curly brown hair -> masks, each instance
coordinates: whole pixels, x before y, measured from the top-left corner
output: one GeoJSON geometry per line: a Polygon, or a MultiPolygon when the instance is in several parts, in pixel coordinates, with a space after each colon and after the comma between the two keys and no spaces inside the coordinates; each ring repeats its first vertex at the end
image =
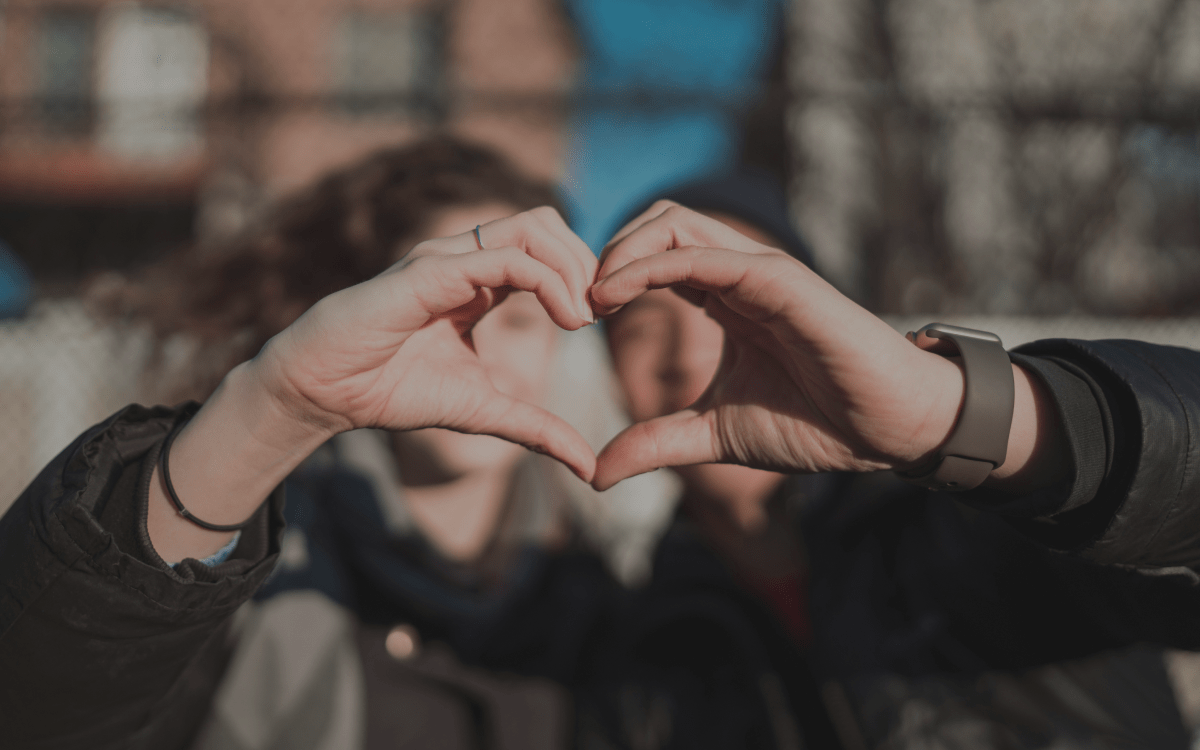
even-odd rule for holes
{"type": "Polygon", "coordinates": [[[553,188],[546,182],[527,176],[493,149],[441,135],[398,148],[382,150],[320,179],[315,185],[283,199],[246,233],[220,248],[185,249],[144,270],[128,283],[93,294],[95,305],[109,316],[148,323],[152,333],[158,373],[161,379],[163,343],[180,334],[193,345],[183,381],[161,389],[173,396],[206,396],[232,366],[253,356],[269,340],[324,296],[377,275],[393,263],[398,253],[417,241],[440,209],[502,202],[520,211],[543,205],[559,206],[553,188]]]}

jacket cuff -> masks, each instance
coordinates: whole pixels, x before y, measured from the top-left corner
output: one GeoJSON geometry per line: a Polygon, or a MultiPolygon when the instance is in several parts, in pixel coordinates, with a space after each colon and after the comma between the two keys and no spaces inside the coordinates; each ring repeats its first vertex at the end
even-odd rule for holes
{"type": "Polygon", "coordinates": [[[150,547],[145,521],[150,477],[168,429],[195,407],[149,408],[134,405],[124,409],[82,435],[43,470],[0,521],[0,612],[0,636],[50,589],[65,594],[74,589],[81,602],[94,599],[101,610],[111,601],[141,602],[137,615],[180,620],[204,612],[202,619],[219,619],[250,598],[269,574],[278,553],[283,526],[281,489],[275,492],[246,529],[230,559],[210,568],[195,560],[186,560],[173,570],[150,547]]]}
{"type": "Polygon", "coordinates": [[[1047,519],[1087,503],[1094,498],[1102,483],[1106,472],[1110,440],[1100,394],[1084,373],[1071,364],[1052,357],[1039,357],[1013,352],[1009,359],[1035,377],[1048,390],[1067,439],[1070,472],[1066,480],[1054,486],[1019,496],[985,487],[961,494],[961,499],[967,504],[986,509],[1011,518],[1047,519]]]}
{"type": "MultiPolygon", "coordinates": [[[[208,557],[199,560],[200,563],[208,567],[212,567],[228,560],[238,546],[241,536],[241,532],[239,529],[226,545],[208,557]]],[[[174,567],[179,564],[175,564],[174,567]]]]}
{"type": "Polygon", "coordinates": [[[170,425],[183,416],[184,410],[131,406],[85,433],[46,467],[0,520],[0,715],[5,741],[21,747],[153,747],[181,745],[149,734],[147,717],[157,716],[156,725],[181,740],[201,718],[214,674],[206,673],[205,656],[217,656],[232,614],[266,580],[278,552],[282,495],[277,491],[244,533],[231,559],[211,568],[189,558],[175,571],[137,541],[144,532],[145,497],[154,460],[170,425]]]}
{"type": "MultiPolygon", "coordinates": [[[[1054,547],[1077,552],[1097,562],[1145,568],[1200,567],[1200,421],[1200,353],[1186,349],[1122,340],[1090,341],[1047,340],[1021,347],[1021,352],[1069,368],[1094,391],[1102,419],[1106,448],[1102,480],[1090,498],[1070,494],[1051,523],[1025,523],[1021,529],[1054,547]],[[1069,497],[1080,503],[1071,506],[1069,497]]],[[[1072,439],[1079,437],[1072,425],[1072,439]]]]}

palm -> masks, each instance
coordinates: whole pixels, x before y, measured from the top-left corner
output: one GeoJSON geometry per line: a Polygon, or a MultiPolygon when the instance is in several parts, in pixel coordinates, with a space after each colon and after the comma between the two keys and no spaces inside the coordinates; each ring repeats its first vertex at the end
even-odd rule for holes
{"type": "Polygon", "coordinates": [[[268,345],[260,357],[284,398],[307,420],[329,424],[335,430],[375,427],[397,430],[443,427],[464,432],[495,435],[557,457],[582,476],[590,476],[594,458],[584,439],[558,418],[533,405],[509,397],[494,388],[471,343],[471,328],[512,290],[532,291],[557,325],[574,329],[588,322],[579,312],[596,263],[581,241],[577,247],[560,242],[561,230],[545,231],[546,216],[525,214],[488,225],[492,237],[511,237],[525,246],[476,251],[471,235],[422,243],[402,262],[380,276],[322,300],[268,345]]]}
{"type": "Polygon", "coordinates": [[[784,471],[865,470],[888,468],[917,460],[935,447],[952,422],[961,389],[954,391],[955,366],[917,349],[879,320],[841,295],[799,263],[696,214],[676,210],[639,227],[612,248],[591,295],[601,311],[615,310],[650,289],[670,286],[703,303],[706,311],[726,330],[723,358],[710,386],[690,409],[633,426],[609,443],[598,459],[597,486],[605,487],[631,474],[662,466],[728,461],[784,471]],[[685,242],[706,242],[710,247],[680,246],[685,242]],[[718,243],[741,250],[709,249],[718,243]]]}
{"type": "MultiPolygon", "coordinates": [[[[709,417],[718,460],[793,471],[864,470],[883,468],[886,457],[901,452],[912,437],[904,428],[892,429],[890,425],[910,425],[916,416],[904,412],[923,408],[911,398],[912,389],[902,382],[886,356],[864,361],[854,356],[858,350],[840,339],[807,341],[802,347],[784,345],[788,330],[797,327],[794,320],[773,327],[785,329],[779,333],[727,308],[711,294],[707,306],[726,325],[726,351],[710,388],[693,408],[709,417]]],[[[891,331],[881,331],[880,348],[897,343],[891,331]]]]}
{"type": "Polygon", "coordinates": [[[459,334],[448,320],[434,321],[410,335],[404,343],[402,356],[393,356],[374,372],[368,372],[355,396],[363,406],[363,425],[394,430],[405,430],[436,426],[472,432],[487,431],[486,413],[498,394],[466,337],[459,334]]]}
{"type": "Polygon", "coordinates": [[[728,353],[708,393],[693,407],[702,414],[709,414],[716,460],[734,462],[759,468],[816,471],[830,468],[835,458],[849,453],[845,441],[805,395],[805,385],[794,381],[778,361],[753,345],[730,344],[728,353]]]}

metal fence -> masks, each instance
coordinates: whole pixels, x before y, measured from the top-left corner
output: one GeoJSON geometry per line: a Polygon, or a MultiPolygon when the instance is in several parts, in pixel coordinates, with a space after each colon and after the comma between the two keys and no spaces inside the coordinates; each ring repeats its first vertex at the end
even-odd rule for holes
{"type": "MultiPolygon", "coordinates": [[[[572,118],[598,109],[623,114],[718,110],[745,123],[744,155],[774,163],[789,177],[795,216],[825,272],[844,289],[904,330],[936,318],[997,331],[1008,345],[1046,336],[1125,337],[1196,347],[1200,296],[1200,0],[881,0],[789,0],[783,57],[755,104],[727,91],[647,80],[636,87],[587,92],[578,87],[572,31],[558,0],[468,0],[381,4],[368,12],[349,0],[292,3],[286,17],[256,15],[253,3],[201,0],[169,7],[105,1],[70,7],[49,0],[0,3],[0,69],[0,157],[0,237],[26,256],[44,290],[60,277],[76,282],[88,272],[145,261],[172,244],[218,242],[244,228],[271,199],[369,150],[443,128],[496,145],[539,174],[571,181],[572,118]]],[[[135,336],[98,327],[70,298],[43,303],[23,322],[0,324],[0,509],[77,432],[140,394],[145,345],[135,336]]]]}
{"type": "Polygon", "coordinates": [[[79,305],[71,300],[38,304],[26,320],[0,323],[0,511],[6,509],[37,472],[82,431],[124,405],[138,399],[138,375],[145,360],[145,341],[96,324],[79,305]]]}
{"type": "Polygon", "coordinates": [[[796,0],[792,5],[789,124],[797,216],[827,273],[874,309],[899,314],[925,313],[1150,316],[1196,315],[1200,306],[1200,1],[1184,0],[1132,2],[1007,0],[796,0]]]}

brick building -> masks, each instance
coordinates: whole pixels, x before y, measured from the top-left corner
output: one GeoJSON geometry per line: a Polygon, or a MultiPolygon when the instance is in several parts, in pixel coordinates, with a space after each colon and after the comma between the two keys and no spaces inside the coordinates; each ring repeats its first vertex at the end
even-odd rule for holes
{"type": "Polygon", "coordinates": [[[44,287],[73,282],[95,268],[131,265],[173,244],[235,232],[253,206],[377,148],[410,140],[435,127],[497,145],[536,175],[557,176],[563,159],[562,96],[570,85],[575,57],[568,25],[555,0],[255,0],[201,0],[169,5],[87,0],[13,0],[0,6],[0,235],[27,261],[44,287]]]}

